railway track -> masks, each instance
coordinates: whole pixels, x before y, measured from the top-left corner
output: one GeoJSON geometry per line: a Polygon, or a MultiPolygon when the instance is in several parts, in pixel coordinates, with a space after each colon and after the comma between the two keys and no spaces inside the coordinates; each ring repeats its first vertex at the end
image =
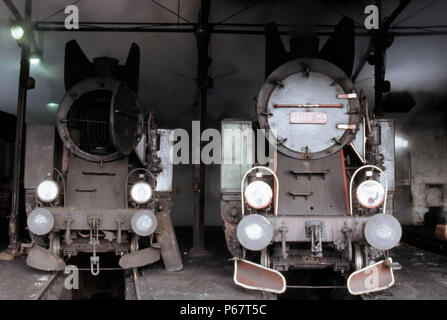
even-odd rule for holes
{"type": "Polygon", "coordinates": [[[125,299],[128,300],[141,300],[141,295],[139,281],[139,277],[137,268],[133,268],[133,269],[126,272],[125,277],[125,299]]]}
{"type": "Polygon", "coordinates": [[[54,294],[53,285],[55,285],[56,281],[57,278],[63,274],[62,270],[57,272],[54,272],[49,278],[42,288],[38,291],[34,300],[42,300],[57,299],[57,297],[53,296],[54,294]]]}

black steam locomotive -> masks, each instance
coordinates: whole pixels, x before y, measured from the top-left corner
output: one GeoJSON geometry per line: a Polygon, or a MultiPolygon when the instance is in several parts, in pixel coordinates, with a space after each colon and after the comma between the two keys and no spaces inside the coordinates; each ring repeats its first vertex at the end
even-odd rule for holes
{"type": "Polygon", "coordinates": [[[76,42],[72,40],[65,45],[65,83],[66,93],[59,107],[57,122],[58,135],[52,125],[31,125],[27,126],[24,181],[27,217],[27,224],[32,241],[27,260],[29,266],[43,270],[60,270],[65,268],[64,257],[74,256],[81,252],[91,253],[91,271],[95,276],[100,270],[100,253],[112,252],[120,256],[119,265],[125,269],[143,266],[157,261],[161,257],[168,271],[182,270],[182,261],[171,220],[171,196],[173,177],[173,168],[168,156],[170,151],[169,130],[159,129],[155,126],[152,114],[143,108],[136,96],[138,90],[140,53],[137,44],[132,44],[126,63],[121,66],[115,58],[99,57],[90,62],[76,42]]]}
{"type": "Polygon", "coordinates": [[[294,269],[319,269],[330,268],[349,276],[348,288],[353,295],[385,289],[394,284],[393,268],[399,267],[388,256],[388,250],[397,245],[401,236],[401,224],[392,216],[394,183],[394,135],[393,122],[375,117],[369,112],[366,98],[362,92],[358,92],[350,78],[354,54],[354,27],[351,20],[343,19],[325,45],[319,51],[318,38],[306,35],[291,37],[290,52],[286,51],[275,26],[270,24],[267,31],[266,71],[267,77],[257,97],[256,111],[258,128],[263,129],[264,135],[257,142],[257,148],[264,142],[273,146],[274,152],[267,163],[259,163],[254,154],[255,136],[243,132],[252,128],[251,121],[223,120],[222,127],[224,157],[229,157],[227,153],[236,150],[245,156],[245,162],[221,165],[221,215],[224,222],[227,247],[235,259],[234,283],[246,288],[281,293],[286,289],[285,277],[279,272],[294,269]],[[230,133],[237,128],[241,135],[230,133]]]}

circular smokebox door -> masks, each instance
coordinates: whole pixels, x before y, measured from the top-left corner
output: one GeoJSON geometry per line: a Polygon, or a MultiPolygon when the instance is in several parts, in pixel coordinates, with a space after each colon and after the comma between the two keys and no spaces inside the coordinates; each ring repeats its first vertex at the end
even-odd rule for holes
{"type": "Polygon", "coordinates": [[[259,125],[264,129],[269,130],[272,136],[276,135],[278,151],[290,157],[301,159],[316,159],[326,157],[339,151],[345,145],[351,142],[354,137],[361,119],[359,98],[347,99],[339,99],[337,94],[345,94],[355,92],[353,83],[342,70],[329,62],[313,58],[302,58],[285,63],[272,72],[266,80],[257,98],[257,113],[259,125]],[[337,125],[355,125],[355,130],[341,128],[337,125]]]}
{"type": "Polygon", "coordinates": [[[141,106],[136,96],[130,87],[124,83],[120,83],[115,89],[112,97],[110,115],[110,128],[111,138],[114,145],[119,152],[124,155],[130,154],[138,142],[138,138],[141,133],[142,119],[140,118],[141,106]]]}

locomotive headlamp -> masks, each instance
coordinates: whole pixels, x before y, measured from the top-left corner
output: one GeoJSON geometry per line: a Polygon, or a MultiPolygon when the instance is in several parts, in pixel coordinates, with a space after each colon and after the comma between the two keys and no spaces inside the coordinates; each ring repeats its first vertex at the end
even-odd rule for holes
{"type": "Polygon", "coordinates": [[[273,226],[268,219],[261,215],[257,214],[251,214],[246,216],[242,219],[238,225],[237,230],[237,236],[240,243],[247,249],[255,251],[261,250],[265,248],[272,241],[273,237],[273,226]]]}
{"type": "Polygon", "coordinates": [[[54,218],[50,211],[44,208],[37,208],[32,211],[29,215],[27,219],[27,224],[29,229],[33,234],[40,235],[44,235],[50,232],[54,225],[54,218]]]}
{"type": "Polygon", "coordinates": [[[262,209],[266,207],[272,202],[273,193],[271,188],[266,182],[259,180],[250,183],[245,190],[244,196],[249,206],[255,209],[262,209]]]}
{"type": "Polygon", "coordinates": [[[143,204],[148,202],[152,196],[152,192],[153,192],[151,187],[148,183],[143,181],[139,181],[133,185],[130,191],[130,195],[133,201],[134,201],[138,204],[143,204]]]}
{"type": "Polygon", "coordinates": [[[46,202],[48,203],[53,201],[56,199],[59,192],[59,188],[56,182],[52,180],[48,179],[40,183],[37,188],[37,196],[41,201],[46,202]]]}
{"type": "Polygon", "coordinates": [[[365,228],[365,237],[368,243],[373,247],[377,249],[384,250],[388,250],[396,246],[400,240],[402,233],[402,229],[400,224],[396,218],[390,215],[386,214],[376,214],[367,221],[365,228]]]}
{"type": "Polygon", "coordinates": [[[141,210],[138,210],[133,216],[131,221],[131,225],[134,232],[138,235],[143,237],[151,235],[155,231],[157,227],[157,220],[153,212],[145,209],[141,210]]]}
{"type": "Polygon", "coordinates": [[[382,185],[378,181],[374,180],[367,180],[362,182],[357,189],[356,194],[357,198],[359,202],[363,207],[370,208],[376,208],[382,204],[385,198],[385,191],[382,185]]]}

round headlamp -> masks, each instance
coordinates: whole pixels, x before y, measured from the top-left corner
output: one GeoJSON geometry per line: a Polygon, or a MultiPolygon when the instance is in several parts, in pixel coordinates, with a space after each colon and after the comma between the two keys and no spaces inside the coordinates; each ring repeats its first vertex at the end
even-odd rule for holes
{"type": "Polygon", "coordinates": [[[261,250],[268,246],[268,244],[272,241],[273,237],[273,226],[268,219],[261,215],[257,214],[251,214],[246,216],[242,219],[238,225],[237,230],[237,236],[240,243],[247,249],[255,251],[261,250]]]}
{"type": "Polygon", "coordinates": [[[37,190],[37,196],[41,201],[46,202],[50,202],[54,201],[57,197],[59,192],[59,188],[56,182],[48,179],[49,180],[45,180],[38,185],[37,190]]]}
{"type": "Polygon", "coordinates": [[[27,220],[27,224],[29,229],[33,234],[40,235],[44,235],[50,232],[54,225],[54,218],[50,211],[44,208],[37,208],[31,212],[28,216],[27,220]]]}
{"type": "Polygon", "coordinates": [[[366,224],[365,229],[365,237],[368,243],[373,247],[377,249],[384,250],[388,250],[396,246],[399,242],[401,238],[402,233],[402,229],[400,224],[396,218],[390,215],[386,214],[376,214],[369,219],[366,224]]]}
{"type": "Polygon", "coordinates": [[[250,183],[247,187],[244,194],[246,200],[249,206],[255,209],[261,209],[265,208],[270,204],[272,200],[273,194],[271,187],[267,183],[263,181],[258,180],[250,183]]]}
{"type": "Polygon", "coordinates": [[[141,181],[136,183],[132,186],[132,187],[130,191],[130,195],[133,201],[134,201],[138,204],[143,204],[148,202],[152,196],[152,192],[153,192],[151,187],[147,182],[141,181]]]}
{"type": "Polygon", "coordinates": [[[147,210],[138,210],[133,216],[131,222],[132,230],[138,235],[143,237],[151,235],[155,231],[157,227],[157,221],[156,217],[152,211],[147,210]]]}
{"type": "Polygon", "coordinates": [[[384,201],[385,197],[385,191],[382,185],[378,181],[372,180],[366,180],[361,183],[358,187],[356,193],[357,198],[359,202],[363,207],[370,208],[376,208],[381,205],[384,201]]]}

